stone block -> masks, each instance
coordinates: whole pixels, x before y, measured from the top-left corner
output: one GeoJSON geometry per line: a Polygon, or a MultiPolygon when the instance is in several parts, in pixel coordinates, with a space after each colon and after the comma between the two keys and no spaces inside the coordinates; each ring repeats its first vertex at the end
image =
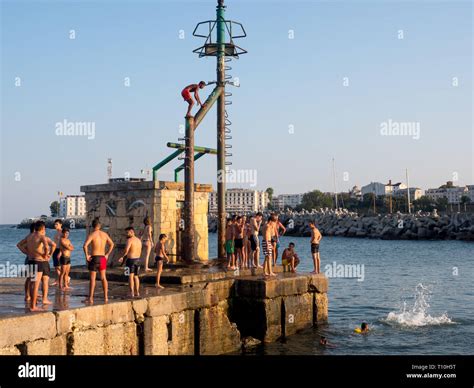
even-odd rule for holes
{"type": "Polygon", "coordinates": [[[286,296],[283,299],[285,310],[284,332],[285,336],[291,335],[301,330],[313,326],[313,294],[309,293],[305,294],[301,295],[286,296]]]}
{"type": "Polygon", "coordinates": [[[20,350],[16,347],[12,346],[13,347],[8,347],[0,348],[0,356],[10,356],[21,355],[21,354],[20,350]]]}
{"type": "Polygon", "coordinates": [[[135,322],[113,324],[103,327],[96,327],[85,330],[73,331],[71,340],[72,346],[71,350],[74,355],[138,355],[138,340],[135,322]]]}
{"type": "Polygon", "coordinates": [[[231,323],[228,316],[228,301],[222,301],[217,305],[209,308],[201,309],[199,313],[199,336],[200,342],[199,349],[201,355],[216,355],[238,351],[241,347],[240,334],[235,323],[231,323]]]}
{"type": "Polygon", "coordinates": [[[192,355],[195,353],[194,348],[195,348],[194,341],[194,310],[186,310],[181,312],[170,314],[170,328],[168,342],[169,355],[192,355]]]}
{"type": "Polygon", "coordinates": [[[15,317],[0,319],[0,349],[3,348],[11,347],[26,341],[33,341],[39,339],[50,339],[56,336],[56,319],[54,314],[50,312],[45,313],[38,313],[15,317]]]}
{"type": "Polygon", "coordinates": [[[33,355],[67,355],[67,339],[66,335],[61,335],[51,339],[41,340],[41,339],[26,343],[26,353],[28,356],[33,355]]]}
{"type": "Polygon", "coordinates": [[[158,317],[146,317],[144,323],[144,351],[145,355],[169,355],[168,346],[168,332],[169,316],[160,316],[158,317]]]}
{"type": "Polygon", "coordinates": [[[317,323],[324,323],[328,321],[328,298],[327,293],[317,293],[316,292],[315,297],[316,319],[317,323]]]}

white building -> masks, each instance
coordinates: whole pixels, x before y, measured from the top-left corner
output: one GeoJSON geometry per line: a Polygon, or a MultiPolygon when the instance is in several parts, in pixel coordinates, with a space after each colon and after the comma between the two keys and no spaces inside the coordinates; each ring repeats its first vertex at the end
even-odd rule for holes
{"type": "Polygon", "coordinates": [[[349,189],[349,194],[351,198],[357,199],[361,199],[362,195],[361,189],[356,185],[355,186],[354,185],[350,191],[349,189]]]}
{"type": "Polygon", "coordinates": [[[277,210],[283,210],[287,208],[294,208],[302,203],[302,201],[304,194],[281,194],[277,196],[272,198],[272,204],[274,209],[277,210]]]}
{"type": "MultiPolygon", "coordinates": [[[[416,200],[423,196],[423,190],[419,188],[410,187],[410,200],[416,200]]],[[[394,197],[406,197],[407,195],[407,188],[402,188],[404,189],[399,189],[394,191],[393,194],[394,197]]]]}
{"type": "Polygon", "coordinates": [[[69,195],[60,199],[59,217],[63,218],[78,217],[82,217],[86,215],[86,204],[84,195],[69,195]]]}
{"type": "MultiPolygon", "coordinates": [[[[267,208],[269,202],[268,195],[265,191],[259,191],[247,189],[233,188],[226,190],[226,196],[225,200],[226,204],[226,212],[230,214],[239,213],[263,211],[267,208]]],[[[217,213],[218,209],[217,204],[217,192],[214,191],[210,193],[209,200],[209,213],[217,213]]]]}
{"type": "Polygon", "coordinates": [[[449,204],[460,204],[462,196],[470,196],[469,191],[469,187],[467,186],[461,187],[457,186],[453,186],[452,182],[447,182],[447,184],[435,189],[430,189],[426,190],[425,195],[432,199],[437,201],[442,198],[447,198],[449,204]]]}

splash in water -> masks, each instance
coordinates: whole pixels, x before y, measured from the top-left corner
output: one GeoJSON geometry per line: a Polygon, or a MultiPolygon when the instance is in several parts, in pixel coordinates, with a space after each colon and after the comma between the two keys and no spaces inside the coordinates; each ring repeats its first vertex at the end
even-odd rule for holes
{"type": "Polygon", "coordinates": [[[454,322],[445,313],[437,317],[433,317],[427,313],[430,306],[428,302],[430,297],[430,293],[428,287],[423,286],[420,282],[416,287],[415,298],[413,306],[410,308],[404,300],[403,307],[399,312],[390,312],[384,321],[390,324],[396,324],[409,327],[418,327],[432,325],[450,324],[454,322]]]}

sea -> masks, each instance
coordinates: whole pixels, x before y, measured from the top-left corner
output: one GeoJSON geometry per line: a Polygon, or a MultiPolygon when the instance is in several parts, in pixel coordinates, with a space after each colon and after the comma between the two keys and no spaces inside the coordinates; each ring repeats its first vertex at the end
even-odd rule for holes
{"type": "MultiPolygon", "coordinates": [[[[336,237],[323,237],[321,244],[321,269],[329,278],[329,322],[301,332],[278,342],[254,348],[245,354],[282,355],[464,355],[474,355],[474,243],[458,241],[414,241],[363,239],[336,237]],[[368,334],[362,335],[353,332],[363,322],[368,323],[370,330],[368,334]],[[319,344],[321,336],[326,337],[330,345],[325,347],[319,344]]],[[[9,225],[0,225],[0,265],[8,262],[16,264],[24,262],[24,256],[15,246],[29,231],[9,225]]],[[[309,238],[281,236],[280,251],[290,242],[294,242],[301,261],[298,271],[312,271],[309,238]]],[[[81,250],[85,237],[85,229],[71,230],[70,238],[76,249],[72,256],[72,265],[84,264],[85,260],[81,250]]],[[[209,257],[217,257],[217,234],[209,234],[209,257]]],[[[48,230],[47,234],[52,238],[54,231],[48,230]]]]}

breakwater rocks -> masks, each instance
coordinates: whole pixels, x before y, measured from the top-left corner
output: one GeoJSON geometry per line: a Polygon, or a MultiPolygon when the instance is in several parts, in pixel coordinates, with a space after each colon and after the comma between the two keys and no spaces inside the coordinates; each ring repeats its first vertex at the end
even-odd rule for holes
{"type": "MultiPolygon", "coordinates": [[[[30,225],[36,221],[41,220],[45,222],[47,228],[54,229],[54,222],[56,218],[49,217],[47,218],[30,218],[22,220],[17,226],[17,228],[29,229],[30,225]]],[[[68,227],[71,229],[83,229],[86,227],[86,223],[85,218],[80,217],[76,218],[70,218],[62,219],[63,225],[68,227]]]]}
{"type": "MultiPolygon", "coordinates": [[[[287,229],[286,235],[306,237],[310,236],[309,221],[313,220],[323,235],[330,236],[389,239],[424,240],[452,239],[474,241],[474,215],[469,213],[459,213],[447,215],[440,215],[435,211],[431,213],[423,212],[417,212],[413,214],[403,214],[399,213],[384,215],[362,215],[344,210],[336,210],[321,209],[319,210],[296,212],[289,211],[280,213],[280,220],[287,229]]],[[[210,215],[208,223],[210,232],[217,232],[217,217],[210,215]]]]}

